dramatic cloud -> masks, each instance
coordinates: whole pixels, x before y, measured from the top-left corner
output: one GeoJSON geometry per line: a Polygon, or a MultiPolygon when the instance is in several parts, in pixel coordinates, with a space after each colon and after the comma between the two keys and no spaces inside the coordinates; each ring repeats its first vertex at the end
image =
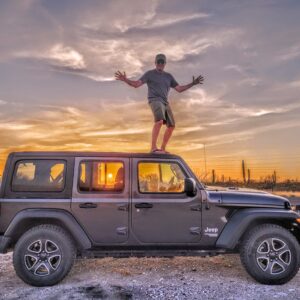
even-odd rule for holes
{"type": "Polygon", "coordinates": [[[201,13],[197,13],[195,14],[179,15],[175,15],[175,16],[171,14],[169,15],[162,15],[158,18],[153,18],[149,20],[148,21],[147,23],[140,27],[145,28],[156,28],[160,27],[173,25],[179,23],[186,22],[192,20],[203,18],[206,18],[210,16],[209,14],[201,13]]]}
{"type": "Polygon", "coordinates": [[[286,61],[292,60],[300,57],[300,44],[298,44],[291,47],[284,51],[286,52],[284,53],[280,56],[281,60],[286,61]]]}
{"type": "Polygon", "coordinates": [[[39,60],[44,61],[49,64],[55,66],[69,68],[75,70],[81,70],[86,68],[86,64],[84,60],[82,55],[74,49],[70,47],[64,46],[61,44],[56,44],[47,51],[43,53],[37,52],[17,52],[14,56],[18,58],[24,58],[35,59],[39,60]]]}
{"type": "Polygon", "coordinates": [[[54,61],[54,63],[57,62],[66,67],[77,70],[86,68],[86,64],[85,63],[82,55],[75,50],[69,47],[66,47],[60,44],[57,44],[51,48],[48,54],[47,53],[45,57],[47,60],[47,58],[54,61]]]}

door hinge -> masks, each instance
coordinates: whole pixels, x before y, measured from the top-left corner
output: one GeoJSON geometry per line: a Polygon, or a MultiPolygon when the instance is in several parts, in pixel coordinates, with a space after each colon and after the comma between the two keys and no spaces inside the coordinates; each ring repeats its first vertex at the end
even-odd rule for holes
{"type": "Polygon", "coordinates": [[[192,211],[201,211],[202,210],[201,203],[200,205],[198,204],[196,205],[191,205],[190,208],[192,211]]]}
{"type": "Polygon", "coordinates": [[[190,233],[193,235],[200,235],[201,233],[200,227],[191,227],[190,229],[190,233]]]}
{"type": "Polygon", "coordinates": [[[128,211],[128,204],[124,204],[126,205],[120,205],[118,206],[118,210],[124,211],[128,211]]]}
{"type": "Polygon", "coordinates": [[[118,235],[127,235],[127,227],[118,227],[116,230],[118,235]]]}

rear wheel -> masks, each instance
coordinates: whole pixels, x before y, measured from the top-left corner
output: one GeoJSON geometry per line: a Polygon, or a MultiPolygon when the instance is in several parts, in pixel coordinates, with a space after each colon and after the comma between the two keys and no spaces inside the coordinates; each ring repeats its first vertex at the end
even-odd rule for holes
{"type": "Polygon", "coordinates": [[[240,252],[241,260],[245,268],[250,275],[259,282],[265,284],[284,284],[293,278],[298,272],[300,265],[300,247],[296,238],[286,229],[280,226],[273,224],[263,224],[256,227],[249,232],[244,239],[241,245],[240,252]]]}
{"type": "Polygon", "coordinates": [[[14,267],[17,274],[24,282],[34,286],[50,286],[55,284],[62,280],[68,273],[72,267],[76,253],[76,249],[72,240],[69,235],[59,226],[49,224],[37,226],[24,233],[17,243],[14,250],[13,259],[14,267]]]}

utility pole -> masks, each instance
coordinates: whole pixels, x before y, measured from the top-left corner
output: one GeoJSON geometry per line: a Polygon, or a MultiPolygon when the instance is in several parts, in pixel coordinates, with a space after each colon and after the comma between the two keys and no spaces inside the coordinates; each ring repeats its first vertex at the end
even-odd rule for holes
{"type": "Polygon", "coordinates": [[[205,171],[205,178],[207,175],[207,171],[206,156],[206,151],[205,144],[203,144],[204,157],[205,171]]]}
{"type": "Polygon", "coordinates": [[[250,175],[250,169],[248,169],[248,183],[249,185],[251,180],[250,175]]]}

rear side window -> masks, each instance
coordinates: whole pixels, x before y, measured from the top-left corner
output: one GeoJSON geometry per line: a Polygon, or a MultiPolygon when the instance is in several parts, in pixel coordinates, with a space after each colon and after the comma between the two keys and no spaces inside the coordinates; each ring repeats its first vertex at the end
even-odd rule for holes
{"type": "Polygon", "coordinates": [[[14,172],[12,183],[12,192],[62,192],[65,186],[65,178],[66,162],[62,160],[46,160],[24,160],[17,162],[14,172]]]}
{"type": "Polygon", "coordinates": [[[85,161],[80,163],[79,170],[79,181],[78,185],[79,191],[84,192],[108,192],[106,191],[115,192],[120,192],[124,190],[124,166],[123,162],[112,162],[90,161],[85,161]]]}
{"type": "Polygon", "coordinates": [[[182,193],[184,190],[184,182],[185,176],[180,166],[176,163],[167,163],[143,162],[138,163],[138,169],[139,191],[142,193],[182,193]]]}

